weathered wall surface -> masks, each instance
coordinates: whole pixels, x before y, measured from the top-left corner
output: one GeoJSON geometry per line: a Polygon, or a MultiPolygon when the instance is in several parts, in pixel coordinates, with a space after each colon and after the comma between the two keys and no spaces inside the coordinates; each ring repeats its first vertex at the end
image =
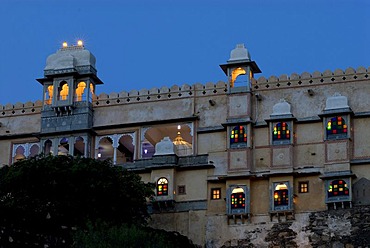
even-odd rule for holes
{"type": "Polygon", "coordinates": [[[296,214],[295,220],[284,220],[280,222],[276,221],[265,221],[260,217],[252,218],[252,223],[232,225],[227,225],[226,216],[208,216],[206,240],[206,247],[239,248],[245,247],[272,248],[291,248],[295,247],[306,248],[314,247],[321,248],[339,248],[370,247],[370,206],[359,206],[351,209],[341,209],[309,213],[296,214]],[[226,237],[233,237],[231,240],[226,237]]]}
{"type": "Polygon", "coordinates": [[[317,117],[318,113],[322,112],[325,106],[325,102],[321,99],[326,99],[337,92],[344,96],[348,97],[349,101],[349,105],[354,112],[366,112],[369,105],[369,100],[366,96],[370,90],[370,86],[366,81],[368,78],[368,70],[362,66],[356,69],[348,68],[344,71],[338,69],[333,72],[328,70],[322,73],[318,72],[310,73],[305,72],[300,75],[294,73],[288,77],[287,75],[281,75],[280,77],[272,76],[267,79],[263,77],[258,78],[257,80],[253,79],[253,91],[260,94],[261,101],[254,101],[257,106],[253,106],[257,111],[255,118],[258,123],[267,119],[272,112],[272,108],[280,99],[284,99],[290,103],[294,103],[292,110],[293,115],[297,118],[317,117]],[[313,94],[307,94],[309,88],[313,94]],[[335,84],[335,88],[331,86],[335,84]]]}
{"type": "Polygon", "coordinates": [[[151,217],[150,226],[154,228],[167,230],[168,231],[176,231],[183,235],[189,237],[193,242],[193,243],[201,245],[205,243],[205,236],[203,235],[206,231],[205,230],[206,224],[206,220],[205,216],[206,212],[207,211],[203,210],[193,211],[191,210],[187,212],[169,213],[153,214],[151,217]]]}

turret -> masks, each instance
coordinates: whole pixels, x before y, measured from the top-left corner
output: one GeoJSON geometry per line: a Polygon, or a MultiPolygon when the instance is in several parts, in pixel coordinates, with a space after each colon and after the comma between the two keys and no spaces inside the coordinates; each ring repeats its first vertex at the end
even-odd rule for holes
{"type": "Polygon", "coordinates": [[[230,57],[226,64],[219,65],[228,77],[228,84],[229,92],[235,92],[243,90],[250,90],[251,84],[251,80],[255,73],[261,73],[261,71],[255,62],[251,60],[251,57],[248,50],[245,48],[244,44],[237,44],[235,49],[231,50],[230,57]]]}
{"type": "Polygon", "coordinates": [[[37,79],[43,86],[43,103],[41,127],[41,140],[45,153],[52,153],[76,155],[77,154],[86,156],[90,145],[90,134],[93,123],[92,99],[94,95],[96,85],[104,84],[97,76],[97,71],[95,66],[96,60],[94,55],[84,47],[82,41],[79,41],[77,45],[70,46],[65,42],[62,47],[58,51],[47,58],[44,70],[44,78],[37,79]],[[75,144],[80,143],[78,148],[75,144]]]}

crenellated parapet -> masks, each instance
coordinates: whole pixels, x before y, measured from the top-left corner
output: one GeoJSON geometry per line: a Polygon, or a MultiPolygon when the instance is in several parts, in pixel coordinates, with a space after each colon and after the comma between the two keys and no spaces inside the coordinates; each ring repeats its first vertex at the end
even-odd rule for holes
{"type": "Polygon", "coordinates": [[[124,91],[120,93],[112,93],[108,94],[102,93],[94,97],[94,107],[113,105],[122,104],[128,104],[144,102],[162,101],[167,100],[183,98],[207,96],[223,94],[227,93],[227,83],[220,81],[215,84],[213,83],[206,83],[205,85],[198,83],[191,86],[187,84],[181,86],[175,85],[170,88],[166,87],[147,89],[138,90],[133,90],[129,92],[124,91]]]}
{"type": "Polygon", "coordinates": [[[340,69],[334,71],[327,70],[322,73],[317,71],[311,74],[307,72],[304,72],[301,74],[294,73],[289,76],[288,75],[274,76],[270,76],[268,79],[262,76],[257,79],[252,79],[252,87],[254,91],[255,91],[284,88],[293,87],[318,85],[321,84],[339,83],[352,82],[359,81],[369,79],[370,73],[370,67],[367,68],[363,67],[358,67],[357,70],[352,68],[348,68],[344,71],[340,69]]]}
{"type": "Polygon", "coordinates": [[[17,103],[13,105],[13,104],[0,105],[0,117],[9,116],[14,116],[32,114],[36,114],[41,112],[42,106],[42,100],[38,100],[34,102],[28,102],[24,103],[18,102],[17,103]]]}

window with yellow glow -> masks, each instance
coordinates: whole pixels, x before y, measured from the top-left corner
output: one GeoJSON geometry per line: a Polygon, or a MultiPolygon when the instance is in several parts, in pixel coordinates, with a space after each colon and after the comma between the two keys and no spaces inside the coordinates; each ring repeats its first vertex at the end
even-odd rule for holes
{"type": "Polygon", "coordinates": [[[289,130],[289,125],[285,122],[280,122],[276,124],[273,129],[273,141],[290,140],[291,136],[290,129],[289,130]]]}
{"type": "Polygon", "coordinates": [[[289,195],[288,188],[286,184],[278,184],[275,188],[273,198],[274,196],[274,206],[288,206],[289,202],[289,195]]]}
{"type": "Polygon", "coordinates": [[[84,91],[86,87],[86,83],[85,82],[81,82],[79,83],[78,84],[76,90],[76,101],[82,101],[83,99],[83,97],[84,91]]]}
{"type": "Polygon", "coordinates": [[[243,69],[239,67],[232,71],[231,76],[231,78],[230,87],[234,87],[234,84],[238,76],[243,75],[247,74],[245,73],[247,72],[243,69]]]}
{"type": "Polygon", "coordinates": [[[90,83],[90,91],[93,96],[94,94],[94,87],[92,83],[90,83]]]}
{"type": "Polygon", "coordinates": [[[308,182],[299,182],[299,187],[298,185],[299,189],[299,193],[308,193],[309,188],[308,187],[308,182]]]}
{"type": "Polygon", "coordinates": [[[59,100],[67,100],[67,99],[69,92],[69,87],[67,83],[68,82],[62,81],[64,82],[61,82],[59,89],[59,100]]]}
{"type": "Polygon", "coordinates": [[[337,116],[329,119],[326,126],[326,133],[328,138],[333,137],[347,136],[348,128],[344,118],[341,116],[337,116]]]}
{"type": "Polygon", "coordinates": [[[246,143],[247,141],[247,135],[243,126],[236,126],[231,130],[230,139],[230,144],[241,143],[246,143]]]}
{"type": "Polygon", "coordinates": [[[231,198],[231,209],[244,209],[245,207],[245,194],[243,189],[241,188],[236,188],[232,191],[231,198]]]}
{"type": "Polygon", "coordinates": [[[166,178],[162,177],[163,178],[158,179],[157,184],[157,196],[163,196],[168,195],[168,180],[166,178]]]}
{"type": "Polygon", "coordinates": [[[344,180],[335,180],[330,182],[328,192],[328,198],[332,197],[343,196],[348,196],[349,194],[349,189],[346,181],[344,180]]]}
{"type": "Polygon", "coordinates": [[[214,200],[221,199],[221,188],[215,188],[211,189],[211,199],[214,200]]]}
{"type": "Polygon", "coordinates": [[[45,104],[49,105],[52,104],[53,92],[53,86],[51,85],[49,86],[48,86],[46,91],[45,94],[45,104]]]}

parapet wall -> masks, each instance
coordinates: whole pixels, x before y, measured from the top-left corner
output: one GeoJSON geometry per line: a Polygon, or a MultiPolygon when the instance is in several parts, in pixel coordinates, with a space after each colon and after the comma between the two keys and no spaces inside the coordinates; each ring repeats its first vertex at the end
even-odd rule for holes
{"type": "Polygon", "coordinates": [[[143,89],[139,91],[135,90],[128,92],[115,93],[107,94],[103,93],[99,95],[94,98],[94,107],[98,107],[110,105],[124,104],[128,104],[144,102],[155,101],[163,101],[173,99],[177,99],[190,97],[205,96],[224,94],[227,92],[227,83],[220,81],[217,83],[207,83],[204,85],[198,83],[191,86],[187,84],[180,86],[175,85],[169,88],[168,87],[154,88],[149,90],[143,89]]]}
{"type": "Polygon", "coordinates": [[[19,115],[36,114],[41,112],[42,106],[42,101],[38,100],[34,102],[28,102],[24,103],[18,102],[16,104],[12,105],[13,104],[0,105],[0,118],[4,116],[14,116],[19,115]]]}
{"type": "MultiPolygon", "coordinates": [[[[181,86],[175,85],[169,88],[165,87],[148,89],[134,90],[129,92],[123,91],[119,93],[109,93],[111,94],[101,93],[93,98],[94,107],[138,103],[143,102],[162,101],[166,100],[190,97],[205,96],[225,94],[227,91],[227,83],[220,81],[216,83],[206,83],[205,85],[198,83],[191,86],[187,84],[181,86]]],[[[327,70],[322,73],[317,71],[311,74],[307,72],[300,74],[293,73],[292,75],[270,76],[268,79],[262,76],[257,79],[252,79],[252,90],[257,91],[293,87],[306,86],[335,83],[354,82],[369,79],[370,67],[358,67],[357,70],[352,68],[348,68],[344,71],[340,69],[333,71],[327,70]]],[[[0,105],[0,118],[4,116],[11,116],[31,114],[36,113],[40,113],[42,108],[42,101],[38,100],[34,102],[21,103],[0,105]]]]}
{"type": "Polygon", "coordinates": [[[271,76],[267,79],[263,76],[257,79],[252,79],[252,86],[254,91],[266,90],[292,87],[307,86],[323,84],[332,83],[339,83],[359,81],[369,79],[370,66],[367,70],[365,67],[358,67],[357,70],[350,67],[345,70],[338,69],[333,72],[329,70],[327,70],[322,73],[317,71],[311,74],[307,72],[303,72],[301,75],[294,73],[289,76],[287,75],[282,75],[279,77],[271,76]]]}

